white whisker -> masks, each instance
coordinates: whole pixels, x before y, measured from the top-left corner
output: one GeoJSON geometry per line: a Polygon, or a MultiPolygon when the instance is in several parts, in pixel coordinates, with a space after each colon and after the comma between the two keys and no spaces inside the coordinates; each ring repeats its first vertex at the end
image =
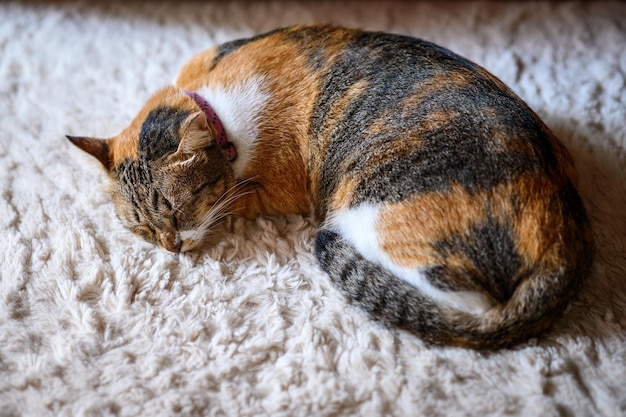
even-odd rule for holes
{"type": "Polygon", "coordinates": [[[207,212],[198,226],[185,237],[194,241],[202,241],[208,233],[213,229],[215,225],[225,218],[235,213],[234,212],[225,210],[237,199],[249,194],[253,193],[253,191],[241,191],[254,180],[251,179],[238,182],[226,191],[214,202],[212,207],[207,212]]]}

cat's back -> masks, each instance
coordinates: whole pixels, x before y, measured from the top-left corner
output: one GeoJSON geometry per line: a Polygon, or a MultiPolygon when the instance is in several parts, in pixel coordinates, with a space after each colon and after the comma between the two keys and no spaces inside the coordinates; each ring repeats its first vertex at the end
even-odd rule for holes
{"type": "Polygon", "coordinates": [[[277,137],[293,139],[294,154],[302,154],[312,193],[317,199],[317,211],[320,216],[333,207],[332,198],[342,186],[341,178],[351,178],[351,206],[367,201],[399,201],[418,192],[435,192],[447,190],[455,183],[471,193],[492,188],[525,175],[546,176],[561,184],[574,180],[573,163],[567,151],[531,109],[502,82],[478,65],[442,47],[420,39],[394,34],[325,26],[295,26],[224,43],[199,54],[185,65],[178,76],[177,86],[193,90],[204,88],[236,91],[241,86],[265,92],[267,98],[258,109],[260,123],[257,142],[275,141],[277,137]]]}
{"type": "MultiPolygon", "coordinates": [[[[323,96],[320,100],[327,102],[327,96],[337,97],[356,83],[369,86],[368,95],[393,101],[405,99],[415,93],[418,86],[421,92],[433,87],[452,89],[464,88],[478,81],[483,89],[490,89],[489,81],[475,79],[481,67],[442,47],[421,39],[396,34],[328,26],[293,26],[272,31],[248,38],[233,40],[210,48],[198,54],[183,66],[177,77],[176,84],[191,88],[216,83],[223,85],[234,84],[255,75],[266,78],[266,88],[279,89],[285,84],[294,91],[314,87],[323,96]]],[[[492,78],[488,73],[484,72],[481,77],[492,78]]]]}
{"type": "Polygon", "coordinates": [[[345,85],[360,80],[376,83],[374,93],[383,92],[390,96],[394,93],[405,95],[411,94],[417,82],[442,82],[441,76],[448,78],[455,72],[458,78],[455,83],[445,83],[452,87],[467,83],[478,67],[474,63],[435,44],[418,38],[383,32],[371,32],[347,28],[320,25],[316,26],[295,26],[278,29],[252,37],[234,40],[217,45],[198,54],[185,65],[177,77],[177,84],[201,84],[217,79],[221,82],[233,82],[254,74],[261,74],[267,77],[269,83],[278,82],[291,74],[296,74],[300,77],[313,76],[322,80],[315,85],[322,89],[345,85]]]}
{"type": "Polygon", "coordinates": [[[401,183],[396,187],[411,193],[446,189],[453,182],[473,191],[494,186],[526,172],[575,178],[573,164],[565,149],[531,109],[502,82],[478,65],[442,47],[420,39],[394,34],[325,26],[295,26],[225,43],[198,54],[180,70],[176,85],[191,90],[206,88],[232,92],[250,88],[266,93],[267,100],[259,103],[259,140],[273,140],[277,137],[293,138],[305,158],[314,193],[326,198],[334,191],[337,167],[344,167],[343,175],[360,177],[363,188],[360,199],[379,198],[402,198],[405,193],[383,196],[377,186],[381,173],[397,171],[400,165],[404,170],[395,175],[401,183]],[[360,156],[378,153],[375,169],[364,169],[373,159],[360,156]],[[382,158],[383,152],[395,158],[382,158]]]}

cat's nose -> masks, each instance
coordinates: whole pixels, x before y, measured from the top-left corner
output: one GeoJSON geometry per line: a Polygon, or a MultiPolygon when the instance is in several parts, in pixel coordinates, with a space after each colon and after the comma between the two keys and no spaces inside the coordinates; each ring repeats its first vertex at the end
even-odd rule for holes
{"type": "Polygon", "coordinates": [[[181,248],[181,240],[177,232],[164,232],[160,234],[160,240],[163,247],[167,250],[174,253],[179,253],[181,248]]]}

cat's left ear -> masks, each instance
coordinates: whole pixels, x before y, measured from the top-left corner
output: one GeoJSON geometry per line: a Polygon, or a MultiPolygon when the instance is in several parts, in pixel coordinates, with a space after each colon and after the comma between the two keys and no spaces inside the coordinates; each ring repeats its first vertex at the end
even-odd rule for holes
{"type": "Polygon", "coordinates": [[[184,153],[192,153],[202,149],[208,148],[215,145],[215,132],[213,128],[208,122],[204,112],[198,111],[188,116],[181,125],[181,138],[178,150],[184,153]]]}
{"type": "Polygon", "coordinates": [[[111,171],[112,161],[108,141],[104,139],[85,137],[75,137],[66,135],[67,139],[74,145],[82,150],[98,159],[107,171],[111,171]]]}

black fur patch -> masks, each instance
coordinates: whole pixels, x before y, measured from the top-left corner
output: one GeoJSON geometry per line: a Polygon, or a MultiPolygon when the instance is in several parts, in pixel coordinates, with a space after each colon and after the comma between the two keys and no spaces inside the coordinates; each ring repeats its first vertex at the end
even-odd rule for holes
{"type": "Polygon", "coordinates": [[[157,160],[177,150],[180,140],[179,135],[179,131],[181,124],[190,113],[189,111],[167,107],[158,107],[150,112],[143,124],[139,135],[138,152],[140,161],[147,163],[157,160]]]}
{"type": "Polygon", "coordinates": [[[332,36],[333,28],[325,26],[317,26],[313,27],[307,27],[296,30],[286,32],[286,39],[293,42],[297,43],[298,47],[305,53],[309,64],[314,71],[321,70],[327,61],[326,52],[333,38],[332,36]]]}
{"type": "Polygon", "coordinates": [[[215,56],[211,65],[210,70],[213,70],[215,67],[223,58],[245,45],[264,38],[277,33],[283,32],[289,29],[286,28],[281,28],[275,30],[252,37],[242,39],[238,39],[224,43],[218,46],[215,56]]]}
{"type": "MultiPolygon", "coordinates": [[[[551,151],[536,152],[552,159],[551,164],[546,164],[534,155],[516,153],[505,147],[495,145],[492,137],[497,129],[510,130],[511,139],[529,141],[529,147],[549,147],[549,139],[538,127],[528,120],[486,120],[475,117],[472,113],[480,111],[480,104],[464,91],[452,91],[433,99],[432,103],[426,102],[424,107],[416,108],[411,114],[415,120],[426,117],[430,111],[449,111],[455,114],[445,125],[435,129],[416,133],[419,143],[410,154],[401,156],[401,163],[396,159],[378,165],[361,179],[357,187],[355,204],[367,201],[399,201],[418,192],[447,190],[452,184],[459,184],[472,193],[491,188],[508,181],[524,173],[542,170],[547,166],[552,166],[556,163],[551,151]],[[525,138],[516,132],[524,132],[525,138]]],[[[356,164],[349,169],[359,171],[363,169],[362,164],[356,164]]],[[[509,108],[516,104],[512,99],[509,108]]],[[[512,113],[517,113],[517,109],[512,109],[512,113]]]]}
{"type": "Polygon", "coordinates": [[[446,290],[458,291],[463,290],[477,290],[469,286],[458,285],[464,281],[481,285],[481,290],[486,292],[499,302],[504,302],[509,299],[521,279],[520,272],[523,262],[516,248],[516,240],[511,225],[507,223],[501,224],[491,215],[482,221],[475,223],[467,230],[461,233],[451,234],[434,245],[446,264],[445,259],[450,256],[457,256],[463,259],[467,259],[473,268],[461,271],[454,271],[445,266],[434,267],[426,271],[426,275],[432,284],[446,290]]]}

